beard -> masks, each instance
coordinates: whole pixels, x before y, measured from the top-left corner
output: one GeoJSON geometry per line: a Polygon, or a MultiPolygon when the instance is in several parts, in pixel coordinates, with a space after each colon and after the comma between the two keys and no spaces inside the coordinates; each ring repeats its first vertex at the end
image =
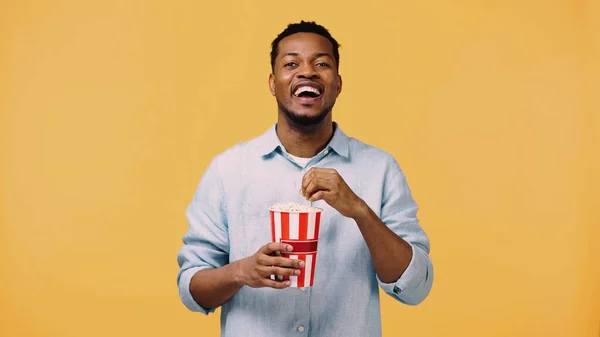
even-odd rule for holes
{"type": "Polygon", "coordinates": [[[278,100],[277,102],[279,110],[282,111],[289,121],[297,125],[306,126],[312,126],[320,124],[327,116],[332,110],[333,106],[329,106],[320,111],[318,115],[312,116],[308,116],[299,114],[295,112],[288,108],[278,100]]]}

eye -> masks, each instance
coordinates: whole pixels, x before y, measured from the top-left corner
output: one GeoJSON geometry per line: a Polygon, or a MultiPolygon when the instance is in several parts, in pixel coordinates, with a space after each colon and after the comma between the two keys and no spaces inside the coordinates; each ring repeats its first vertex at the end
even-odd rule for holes
{"type": "Polygon", "coordinates": [[[287,62],[289,63],[285,63],[284,66],[285,67],[292,67],[298,65],[294,62],[287,62]]]}
{"type": "Polygon", "coordinates": [[[321,67],[329,67],[329,64],[325,62],[318,62],[317,65],[321,67]]]}

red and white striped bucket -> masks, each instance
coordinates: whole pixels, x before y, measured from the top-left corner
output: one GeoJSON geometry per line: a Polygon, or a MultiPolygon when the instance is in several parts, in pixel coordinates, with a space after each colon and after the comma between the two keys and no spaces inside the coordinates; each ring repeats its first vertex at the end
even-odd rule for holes
{"type": "MultiPolygon", "coordinates": [[[[314,281],[314,271],[316,266],[317,248],[321,215],[322,209],[312,208],[317,210],[305,211],[283,211],[270,209],[272,237],[273,242],[287,243],[294,247],[293,252],[280,252],[281,256],[292,259],[299,259],[305,262],[305,267],[300,268],[300,274],[296,276],[277,276],[277,280],[290,280],[291,287],[303,288],[312,286],[314,281]]],[[[275,275],[270,277],[275,280],[275,275]]]]}

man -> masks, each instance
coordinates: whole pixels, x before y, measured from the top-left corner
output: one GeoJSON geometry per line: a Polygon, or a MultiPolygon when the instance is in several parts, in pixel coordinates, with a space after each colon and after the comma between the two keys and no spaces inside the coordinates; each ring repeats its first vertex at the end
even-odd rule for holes
{"type": "Polygon", "coordinates": [[[221,307],[222,336],[372,336],[381,336],[379,286],[392,298],[409,305],[417,305],[427,297],[433,283],[433,270],[429,255],[429,240],[416,218],[417,208],[403,173],[391,155],[344,134],[339,125],[332,120],[332,109],[342,88],[342,80],[339,74],[339,45],[325,28],[313,22],[303,22],[288,26],[272,43],[269,87],[278,104],[278,122],[260,136],[232,147],[213,159],[203,176],[186,213],[190,229],[183,237],[184,245],[177,256],[180,269],[177,278],[181,300],[190,310],[208,314],[221,307]],[[304,263],[284,258],[273,253],[291,249],[286,244],[272,243],[268,207],[279,202],[311,203],[323,209],[315,274],[313,286],[303,289],[289,287],[289,281],[272,280],[269,275],[295,275],[304,263]]]}

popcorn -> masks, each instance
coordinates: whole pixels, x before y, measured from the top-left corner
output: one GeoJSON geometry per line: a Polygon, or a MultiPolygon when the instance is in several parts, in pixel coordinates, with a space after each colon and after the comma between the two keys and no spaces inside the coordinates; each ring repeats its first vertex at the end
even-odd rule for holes
{"type": "Polygon", "coordinates": [[[288,202],[286,203],[277,203],[273,205],[269,208],[269,210],[282,212],[319,212],[323,210],[317,207],[313,207],[309,205],[296,203],[292,202],[288,202]]]}

